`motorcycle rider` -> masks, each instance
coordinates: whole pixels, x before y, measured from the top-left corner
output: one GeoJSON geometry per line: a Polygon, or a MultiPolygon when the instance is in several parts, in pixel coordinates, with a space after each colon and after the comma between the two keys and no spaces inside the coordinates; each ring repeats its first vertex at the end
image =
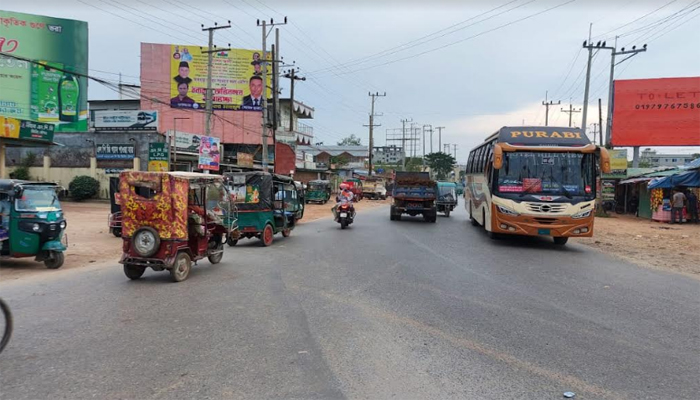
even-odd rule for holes
{"type": "Polygon", "coordinates": [[[336,220],[338,219],[337,209],[341,204],[349,203],[350,211],[352,214],[353,219],[355,215],[354,207],[352,203],[354,199],[354,195],[347,184],[341,183],[340,187],[341,191],[336,198],[337,203],[332,210],[336,220]]]}

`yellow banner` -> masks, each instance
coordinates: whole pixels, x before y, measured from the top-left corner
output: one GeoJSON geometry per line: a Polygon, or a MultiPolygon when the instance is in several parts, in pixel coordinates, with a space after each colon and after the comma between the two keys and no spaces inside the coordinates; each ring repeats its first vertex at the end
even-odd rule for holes
{"type": "MultiPolygon", "coordinates": [[[[232,49],[232,50],[213,53],[212,70],[213,109],[228,110],[261,111],[264,88],[270,86],[262,81],[262,69],[266,66],[262,63],[261,52],[256,50],[232,49]]],[[[171,45],[170,63],[171,67],[171,78],[170,101],[171,107],[182,108],[204,109],[206,101],[208,55],[197,46],[171,45]]],[[[266,93],[269,98],[270,93],[269,88],[266,93]]]]}
{"type": "Polygon", "coordinates": [[[168,161],[149,161],[148,166],[148,171],[151,172],[167,172],[168,170],[168,161]]]}
{"type": "Polygon", "coordinates": [[[7,138],[18,139],[20,132],[20,120],[12,118],[0,116],[0,138],[7,138]]]}

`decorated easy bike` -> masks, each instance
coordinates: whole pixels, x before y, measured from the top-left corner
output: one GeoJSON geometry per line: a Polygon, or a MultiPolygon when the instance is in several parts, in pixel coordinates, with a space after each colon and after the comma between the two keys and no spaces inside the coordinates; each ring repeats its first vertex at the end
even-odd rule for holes
{"type": "Polygon", "coordinates": [[[225,238],[230,232],[224,221],[224,215],[231,210],[230,199],[224,188],[222,177],[218,175],[181,172],[129,172],[121,173],[119,187],[122,221],[123,254],[121,258],[125,275],[131,279],[139,279],[148,267],[158,271],[169,271],[173,280],[179,282],[188,278],[193,262],[207,257],[212,264],[218,264],[222,259],[224,250],[223,245],[225,238]]]}

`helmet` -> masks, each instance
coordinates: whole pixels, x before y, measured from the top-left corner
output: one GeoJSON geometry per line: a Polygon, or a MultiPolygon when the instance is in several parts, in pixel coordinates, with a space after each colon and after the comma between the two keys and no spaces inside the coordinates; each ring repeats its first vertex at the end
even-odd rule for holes
{"type": "Polygon", "coordinates": [[[343,190],[345,190],[349,188],[347,184],[345,183],[341,183],[340,185],[340,189],[343,190]]]}

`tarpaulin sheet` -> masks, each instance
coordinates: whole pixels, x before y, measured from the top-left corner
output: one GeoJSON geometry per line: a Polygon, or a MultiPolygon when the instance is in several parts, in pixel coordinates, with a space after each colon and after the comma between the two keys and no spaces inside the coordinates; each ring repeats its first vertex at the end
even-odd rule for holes
{"type": "Polygon", "coordinates": [[[693,170],[661,178],[654,179],[648,186],[649,189],[662,188],[689,187],[700,187],[700,170],[693,170]]]}

